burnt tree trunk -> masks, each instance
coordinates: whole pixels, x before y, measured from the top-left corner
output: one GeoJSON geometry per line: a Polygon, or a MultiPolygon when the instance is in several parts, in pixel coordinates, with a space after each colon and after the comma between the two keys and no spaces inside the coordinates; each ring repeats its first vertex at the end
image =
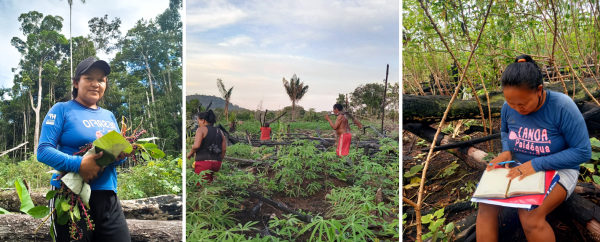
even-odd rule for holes
{"type": "MultiPolygon", "coordinates": [[[[443,114],[449,103],[450,97],[446,96],[417,96],[404,94],[402,103],[403,123],[432,123],[441,121],[443,114]]],[[[446,122],[454,120],[467,119],[480,119],[481,115],[477,103],[473,98],[468,100],[455,100],[446,119],[446,122]]],[[[500,117],[501,108],[505,100],[502,92],[497,91],[489,93],[492,119],[500,117]]],[[[576,86],[574,102],[580,105],[591,100],[580,86],[576,86]]],[[[600,91],[597,85],[593,79],[587,78],[584,83],[586,87],[594,97],[600,97],[600,91]]],[[[561,83],[546,84],[544,89],[560,92],[564,92],[561,83]]],[[[487,98],[483,95],[478,97],[480,98],[483,110],[487,110],[487,98]]],[[[573,88],[572,82],[566,81],[567,89],[571,97],[573,88]]],[[[488,114],[485,113],[487,119],[488,114]]]]}
{"type": "MultiPolygon", "coordinates": [[[[12,214],[7,215],[0,215],[0,241],[52,241],[49,232],[50,221],[49,220],[35,233],[36,228],[43,222],[43,219],[35,219],[28,215],[12,214]]],[[[160,221],[138,220],[132,220],[128,219],[127,222],[131,237],[131,242],[136,242],[147,241],[152,242],[165,241],[169,242],[182,241],[182,221],[160,221]]]]}

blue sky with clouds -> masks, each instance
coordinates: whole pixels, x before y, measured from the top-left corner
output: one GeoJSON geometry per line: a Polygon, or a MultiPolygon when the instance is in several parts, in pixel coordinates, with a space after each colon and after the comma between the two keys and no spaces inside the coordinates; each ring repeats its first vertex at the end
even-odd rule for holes
{"type": "MultiPolygon", "coordinates": [[[[0,87],[12,87],[14,73],[10,69],[17,67],[21,56],[15,48],[10,44],[10,40],[14,37],[25,38],[20,30],[19,32],[20,23],[18,20],[19,15],[34,10],[46,15],[59,15],[64,19],[61,33],[68,38],[69,34],[69,6],[67,0],[0,0],[0,53],[2,53],[2,58],[0,58],[0,87]]],[[[120,18],[122,22],[120,30],[123,36],[132,28],[139,19],[150,19],[155,17],[169,7],[169,0],[143,0],[133,1],[111,0],[86,0],[84,5],[80,0],[73,0],[72,32],[72,36],[87,36],[89,33],[88,21],[94,17],[103,17],[106,13],[111,22],[116,16],[120,18]]],[[[97,56],[102,59],[107,60],[112,59],[117,52],[113,52],[109,55],[100,52],[97,56]]]]}
{"type": "Polygon", "coordinates": [[[219,96],[215,80],[220,77],[227,87],[234,86],[231,103],[253,110],[264,96],[263,109],[279,109],[292,104],[281,85],[284,77],[289,80],[294,73],[309,87],[309,91],[299,104],[307,109],[330,110],[339,93],[350,93],[360,84],[382,82],[385,78],[386,64],[390,64],[389,83],[399,82],[399,2],[390,0],[376,1],[313,1],[266,1],[188,0],[186,14],[186,91],[188,95],[196,93],[219,96]]]}

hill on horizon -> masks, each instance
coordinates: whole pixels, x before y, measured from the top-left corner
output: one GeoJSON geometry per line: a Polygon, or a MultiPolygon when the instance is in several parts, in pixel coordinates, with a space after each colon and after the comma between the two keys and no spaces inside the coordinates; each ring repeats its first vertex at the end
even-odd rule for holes
{"type": "MultiPolygon", "coordinates": [[[[210,104],[211,100],[212,102],[211,110],[213,108],[224,108],[225,106],[225,101],[223,98],[215,96],[204,95],[198,94],[194,94],[196,95],[187,95],[186,98],[186,102],[188,102],[191,100],[197,99],[201,103],[203,107],[205,107],[210,104]]],[[[243,110],[249,110],[238,106],[231,103],[229,103],[228,108],[228,110],[232,111],[243,110]]]]}

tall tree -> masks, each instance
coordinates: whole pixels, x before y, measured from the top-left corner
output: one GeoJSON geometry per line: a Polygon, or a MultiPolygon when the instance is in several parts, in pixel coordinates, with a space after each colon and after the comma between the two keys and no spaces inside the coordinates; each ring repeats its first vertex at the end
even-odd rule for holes
{"type": "Polygon", "coordinates": [[[309,87],[307,84],[305,87],[304,83],[301,83],[299,77],[298,79],[295,73],[292,78],[291,78],[289,82],[284,78],[283,79],[283,84],[287,94],[292,102],[292,121],[294,120],[295,116],[295,112],[296,102],[299,102],[307,92],[309,87]]]}
{"type": "Polygon", "coordinates": [[[89,37],[94,43],[96,51],[102,51],[107,54],[108,54],[114,50],[118,49],[118,42],[121,36],[121,32],[119,29],[121,24],[121,20],[117,17],[109,23],[108,19],[108,15],[101,18],[95,17],[88,21],[88,26],[90,30],[90,34],[89,37]],[[114,40],[117,43],[113,43],[114,40]]]}
{"type": "MultiPolygon", "coordinates": [[[[73,51],[72,44],[72,31],[71,27],[72,23],[72,10],[73,0],[67,0],[68,4],[69,4],[70,12],[70,24],[69,28],[70,34],[69,32],[70,50],[70,58],[72,58],[72,49],[73,51]]],[[[73,69],[72,65],[73,61],[71,61],[71,79],[73,76],[73,69]]],[[[85,0],[79,0],[84,4],[85,4],[85,0]]]]}
{"type": "Polygon", "coordinates": [[[224,110],[225,120],[228,120],[228,107],[232,92],[233,87],[227,90],[224,85],[222,80],[221,79],[217,79],[217,85],[221,94],[222,97],[225,101],[225,106],[224,110]]]}
{"type": "Polygon", "coordinates": [[[61,60],[61,45],[66,45],[67,41],[65,37],[59,33],[62,28],[62,17],[49,15],[45,17],[40,13],[36,11],[32,11],[20,15],[18,19],[21,24],[21,30],[28,41],[24,41],[17,37],[12,38],[11,43],[21,54],[21,60],[19,64],[20,74],[17,78],[22,80],[22,84],[26,86],[30,97],[30,102],[36,117],[36,121],[34,139],[34,154],[37,155],[37,149],[39,138],[40,114],[42,97],[42,82],[44,69],[52,70],[56,62],[61,60]],[[34,103],[34,98],[31,91],[36,88],[38,89],[37,102],[37,107],[34,103]],[[38,80],[37,87],[30,77],[34,75],[37,71],[38,80]]]}

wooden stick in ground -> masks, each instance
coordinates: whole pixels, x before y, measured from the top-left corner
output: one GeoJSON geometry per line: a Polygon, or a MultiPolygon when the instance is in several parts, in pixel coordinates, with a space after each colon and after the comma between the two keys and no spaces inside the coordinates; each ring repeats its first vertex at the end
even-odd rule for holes
{"type": "MultiPolygon", "coordinates": [[[[444,122],[447,116],[451,106],[459,92],[463,81],[465,79],[466,73],[481,37],[482,34],[487,21],[487,18],[489,14],[493,0],[490,0],[489,4],[488,4],[484,19],[476,41],[472,48],[466,64],[463,70],[456,89],[443,116],[440,124],[434,137],[436,141],[444,122]]],[[[422,241],[422,234],[421,211],[421,205],[423,197],[423,191],[424,184],[426,177],[426,172],[435,146],[435,142],[432,142],[431,147],[426,160],[425,165],[422,172],[422,176],[418,192],[418,198],[415,209],[416,213],[417,225],[417,240],[420,242],[422,241]]],[[[420,5],[426,15],[430,21],[450,55],[456,60],[452,51],[448,45],[444,38],[424,4],[423,0],[419,0],[420,5]]]]}
{"type": "Polygon", "coordinates": [[[278,120],[286,114],[288,112],[284,112],[284,113],[280,115],[280,116],[271,121],[267,123],[266,122],[266,126],[264,127],[269,127],[270,124],[278,120]]]}
{"type": "Polygon", "coordinates": [[[383,99],[382,106],[382,113],[381,128],[381,132],[383,135],[384,130],[384,126],[385,110],[385,106],[387,90],[387,82],[389,70],[389,63],[387,66],[386,73],[386,77],[384,87],[383,99]]]}

